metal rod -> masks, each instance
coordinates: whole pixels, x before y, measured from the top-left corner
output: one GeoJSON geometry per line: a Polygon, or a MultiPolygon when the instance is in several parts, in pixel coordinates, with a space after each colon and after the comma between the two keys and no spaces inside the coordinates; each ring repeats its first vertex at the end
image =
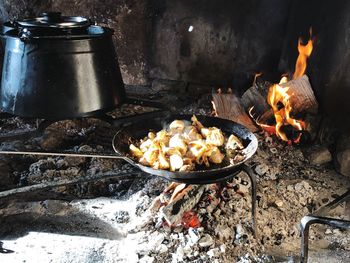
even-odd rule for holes
{"type": "Polygon", "coordinates": [[[138,175],[142,173],[140,172],[120,172],[118,173],[107,173],[99,174],[96,176],[75,178],[70,180],[63,180],[47,182],[42,183],[28,186],[21,187],[13,189],[0,192],[0,199],[6,198],[11,196],[16,195],[32,192],[45,190],[57,187],[75,184],[80,183],[84,183],[105,179],[110,179],[118,177],[117,178],[119,179],[125,177],[137,176],[138,175]]]}
{"type": "MultiPolygon", "coordinates": [[[[13,140],[24,140],[37,137],[42,136],[46,128],[56,121],[52,120],[44,120],[39,123],[37,128],[34,130],[14,132],[12,132],[5,134],[1,134],[0,137],[0,142],[3,142],[13,140]]],[[[1,120],[1,116],[0,118],[1,120]]]]}
{"type": "Polygon", "coordinates": [[[169,106],[163,103],[152,100],[143,99],[132,97],[126,97],[125,99],[125,103],[129,104],[138,105],[142,106],[151,107],[168,110],[169,108],[169,106]]]}
{"type": "Polygon", "coordinates": [[[253,234],[255,238],[257,238],[256,223],[256,199],[257,201],[256,192],[257,187],[256,180],[256,176],[252,169],[247,165],[245,164],[242,165],[242,170],[247,174],[250,179],[251,183],[251,187],[252,205],[252,222],[253,234]]]}
{"type": "Polygon", "coordinates": [[[24,140],[41,136],[43,131],[36,129],[34,130],[25,131],[13,132],[15,133],[1,134],[0,137],[0,142],[3,142],[13,140],[24,140]]]}
{"type": "Polygon", "coordinates": [[[110,120],[109,123],[114,127],[119,127],[127,125],[133,123],[137,123],[160,117],[165,117],[168,113],[169,115],[169,111],[163,110],[154,110],[156,111],[142,113],[129,116],[122,117],[115,119],[110,120]]]}
{"type": "Polygon", "coordinates": [[[300,262],[303,263],[307,263],[308,259],[309,242],[309,230],[311,225],[315,224],[319,224],[328,225],[332,227],[350,229],[350,221],[345,220],[326,217],[315,216],[311,215],[307,215],[302,218],[301,223],[301,258],[300,262]]]}
{"type": "Polygon", "coordinates": [[[349,190],[331,202],[322,207],[315,212],[302,218],[300,226],[301,226],[301,263],[307,263],[308,259],[309,241],[308,243],[309,237],[309,229],[312,224],[323,224],[328,225],[333,227],[344,228],[350,229],[350,221],[346,220],[332,218],[328,217],[324,217],[325,214],[342,203],[350,200],[350,190],[349,190]]]}
{"type": "Polygon", "coordinates": [[[350,200],[350,189],[342,195],[338,197],[331,202],[322,207],[318,210],[311,214],[314,216],[324,216],[331,210],[336,207],[340,204],[342,203],[350,200]]]}
{"type": "Polygon", "coordinates": [[[116,155],[103,155],[95,154],[75,153],[70,153],[50,152],[42,152],[22,151],[0,151],[0,156],[1,154],[12,155],[28,155],[47,156],[56,156],[73,157],[77,157],[94,158],[98,158],[117,159],[125,159],[124,157],[116,155]]]}

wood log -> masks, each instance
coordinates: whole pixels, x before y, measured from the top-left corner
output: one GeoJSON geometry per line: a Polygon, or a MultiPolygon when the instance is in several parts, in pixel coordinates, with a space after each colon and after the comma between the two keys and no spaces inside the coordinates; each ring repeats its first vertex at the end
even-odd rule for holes
{"type": "Polygon", "coordinates": [[[270,109],[271,108],[268,104],[267,101],[267,97],[269,89],[272,84],[271,82],[265,81],[260,78],[255,80],[253,84],[242,96],[242,103],[245,109],[247,110],[251,108],[252,107],[254,107],[254,111],[253,111],[255,115],[260,116],[270,109]]]}
{"type": "Polygon", "coordinates": [[[235,94],[231,93],[212,93],[214,108],[215,106],[216,115],[221,118],[231,120],[238,123],[243,125],[255,133],[258,129],[251,118],[246,112],[239,98],[235,94]]]}
{"type": "MultiPolygon", "coordinates": [[[[305,74],[303,76],[296,79],[280,85],[280,86],[289,88],[287,92],[290,96],[290,100],[293,110],[293,114],[306,113],[317,113],[318,109],[318,103],[315,96],[312,88],[308,78],[305,74]]],[[[271,108],[268,104],[266,99],[268,94],[269,89],[273,83],[257,79],[253,86],[246,91],[242,96],[242,103],[246,110],[253,106],[255,115],[260,116],[265,114],[271,108]]]]}
{"type": "Polygon", "coordinates": [[[318,103],[315,96],[308,77],[305,75],[296,79],[280,85],[283,87],[289,87],[287,92],[290,96],[290,102],[292,106],[293,110],[293,114],[296,114],[305,112],[312,113],[316,114],[318,110],[318,103]]]}
{"type": "Polygon", "coordinates": [[[175,226],[181,223],[184,213],[189,211],[193,209],[194,207],[199,201],[203,193],[207,189],[208,185],[188,185],[182,192],[182,194],[174,198],[171,203],[165,206],[160,209],[162,215],[166,222],[171,226],[175,226]]]}

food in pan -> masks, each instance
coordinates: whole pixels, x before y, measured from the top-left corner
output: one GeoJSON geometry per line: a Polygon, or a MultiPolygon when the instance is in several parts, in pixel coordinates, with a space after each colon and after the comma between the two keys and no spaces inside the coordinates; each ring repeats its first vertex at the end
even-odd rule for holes
{"type": "Polygon", "coordinates": [[[211,164],[219,164],[223,162],[226,154],[232,162],[238,162],[244,158],[241,152],[244,148],[242,142],[236,135],[232,134],[227,138],[219,128],[215,127],[204,127],[194,114],[191,119],[192,123],[184,120],[175,120],[169,124],[167,128],[157,132],[149,132],[147,136],[139,141],[136,145],[130,143],[130,153],[143,165],[149,166],[155,169],[163,169],[173,171],[190,171],[195,170],[197,165],[204,165],[209,168],[211,164]]]}

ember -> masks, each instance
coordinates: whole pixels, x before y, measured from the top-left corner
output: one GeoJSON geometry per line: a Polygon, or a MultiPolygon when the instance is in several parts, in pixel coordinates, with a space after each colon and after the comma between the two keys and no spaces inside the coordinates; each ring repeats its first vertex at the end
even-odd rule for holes
{"type": "Polygon", "coordinates": [[[200,227],[201,223],[197,215],[192,211],[188,211],[183,214],[183,215],[181,224],[186,228],[196,228],[200,227]]]}

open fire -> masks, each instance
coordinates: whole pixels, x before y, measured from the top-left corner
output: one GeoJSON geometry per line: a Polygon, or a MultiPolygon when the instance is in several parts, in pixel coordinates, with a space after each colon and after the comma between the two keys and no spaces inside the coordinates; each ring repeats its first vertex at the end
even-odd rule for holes
{"type": "MultiPolygon", "coordinates": [[[[259,116],[255,121],[262,129],[272,134],[276,134],[278,138],[291,144],[292,143],[299,143],[301,138],[302,133],[300,131],[304,130],[306,125],[304,121],[296,119],[292,116],[294,111],[292,102],[291,101],[291,97],[293,97],[294,93],[290,91],[290,84],[287,75],[282,77],[278,84],[273,84],[269,89],[267,96],[267,101],[272,109],[275,121],[275,125],[270,125],[263,122],[259,116]],[[288,136],[287,132],[288,128],[292,126],[293,130],[297,130],[296,136],[288,136]]],[[[307,60],[311,55],[313,47],[313,41],[311,37],[312,33],[310,28],[310,38],[305,46],[303,45],[300,37],[298,41],[298,49],[299,55],[297,59],[293,76],[293,80],[296,80],[302,77],[305,73],[307,66],[307,60]]],[[[250,116],[253,117],[253,113],[254,106],[249,109],[250,116]]]]}

